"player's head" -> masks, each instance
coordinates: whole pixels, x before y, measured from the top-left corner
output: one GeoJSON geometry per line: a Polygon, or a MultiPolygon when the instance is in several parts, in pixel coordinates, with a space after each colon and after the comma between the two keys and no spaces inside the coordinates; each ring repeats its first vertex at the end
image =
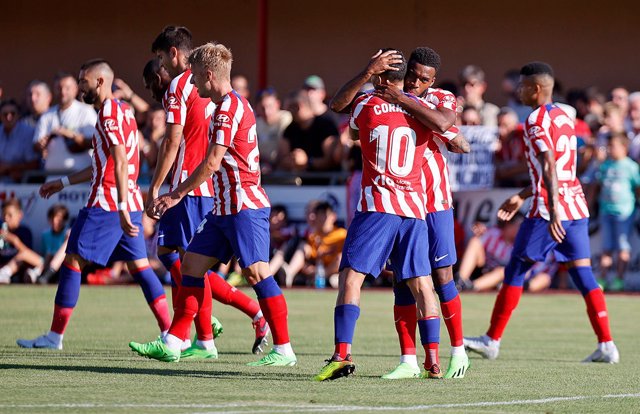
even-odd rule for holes
{"type": "Polygon", "coordinates": [[[417,47],[411,54],[407,66],[407,72],[404,81],[404,91],[412,94],[418,96],[422,95],[428,88],[432,86],[436,78],[436,74],[440,67],[441,61],[439,54],[429,47],[417,47]]]}
{"type": "Polygon", "coordinates": [[[72,103],[76,98],[78,94],[78,84],[76,79],[71,73],[65,72],[61,72],[56,75],[54,82],[54,92],[56,97],[61,105],[65,107],[72,103]]]}
{"type": "Polygon", "coordinates": [[[47,213],[47,217],[50,224],[51,228],[55,233],[59,233],[64,229],[67,222],[69,218],[69,212],[66,206],[62,204],[55,204],[48,209],[47,213]]]}
{"type": "Polygon", "coordinates": [[[93,59],[86,62],[81,66],[78,81],[81,99],[86,103],[95,106],[99,106],[105,98],[111,95],[111,90],[114,78],[114,73],[109,63],[103,59],[93,59]]]}
{"type": "Polygon", "coordinates": [[[171,82],[171,78],[167,71],[160,63],[159,59],[155,58],[148,61],[143,70],[143,82],[146,89],[150,90],[153,99],[157,102],[161,102],[164,95],[171,82]]]}
{"type": "Polygon", "coordinates": [[[386,84],[387,82],[393,84],[398,85],[401,87],[407,72],[407,62],[402,52],[395,48],[385,48],[380,50],[383,53],[389,51],[395,51],[400,56],[401,62],[390,65],[398,70],[388,70],[384,72],[379,75],[373,76],[372,81],[374,87],[381,84],[386,84]]]}
{"type": "Polygon", "coordinates": [[[522,102],[527,106],[536,107],[551,102],[554,83],[554,74],[551,66],[543,62],[531,62],[521,68],[520,73],[519,95],[522,102]]]}
{"type": "Polygon", "coordinates": [[[233,58],[231,50],[221,44],[213,42],[209,42],[196,48],[190,53],[188,61],[191,66],[193,76],[191,81],[198,89],[199,96],[206,97],[217,98],[220,93],[220,88],[224,85],[230,87],[230,76],[233,58]]]}
{"type": "Polygon", "coordinates": [[[178,76],[183,71],[186,64],[186,58],[192,48],[192,34],[185,26],[166,26],[152,43],[151,51],[157,56],[162,66],[164,66],[172,77],[178,76]]]}
{"type": "Polygon", "coordinates": [[[13,198],[3,202],[2,207],[2,216],[4,223],[6,223],[9,230],[13,230],[17,229],[20,225],[23,218],[23,212],[21,204],[18,199],[13,198]]]}

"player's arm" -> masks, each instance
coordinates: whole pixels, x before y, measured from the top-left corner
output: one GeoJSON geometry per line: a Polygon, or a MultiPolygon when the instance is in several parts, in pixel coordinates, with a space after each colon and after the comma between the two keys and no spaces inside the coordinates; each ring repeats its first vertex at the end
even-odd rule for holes
{"type": "Polygon", "coordinates": [[[470,152],[470,145],[462,133],[458,133],[455,138],[447,142],[447,149],[452,152],[457,153],[463,153],[465,154],[470,152]]]}
{"type": "Polygon", "coordinates": [[[112,145],[110,148],[110,154],[114,161],[114,172],[116,184],[117,196],[117,205],[121,227],[126,234],[132,237],[136,237],[140,229],[132,223],[127,206],[128,195],[129,191],[128,186],[128,168],[129,166],[127,158],[126,149],[124,145],[112,145]]]}
{"type": "Polygon", "coordinates": [[[158,151],[156,165],[152,179],[149,188],[149,192],[147,200],[146,213],[153,218],[153,200],[157,198],[161,186],[168,174],[173,164],[178,152],[181,143],[183,132],[183,125],[170,123],[172,124],[167,124],[165,136],[158,151]]]}
{"type": "Polygon", "coordinates": [[[55,180],[48,182],[44,184],[40,187],[39,192],[40,196],[44,198],[48,198],[52,195],[60,191],[67,186],[81,183],[90,181],[92,177],[92,166],[87,167],[87,168],[80,170],[60,179],[55,180]]]}
{"type": "Polygon", "coordinates": [[[548,204],[547,208],[550,216],[549,231],[553,239],[559,243],[563,240],[566,234],[559,217],[557,214],[557,208],[559,201],[559,191],[554,152],[550,150],[548,151],[540,152],[537,156],[538,161],[542,167],[542,176],[547,193],[548,204]]]}
{"type": "Polygon", "coordinates": [[[510,221],[516,214],[520,209],[526,200],[533,195],[533,188],[531,184],[523,189],[518,193],[512,196],[504,202],[499,208],[497,214],[499,220],[504,221],[510,221]]]}
{"type": "Polygon", "coordinates": [[[437,133],[444,133],[452,127],[456,120],[456,115],[454,111],[443,107],[437,109],[433,109],[423,104],[416,99],[407,95],[399,88],[391,84],[376,86],[375,95],[390,103],[398,105],[427,127],[437,133]]]}
{"type": "Polygon", "coordinates": [[[351,105],[357,94],[373,75],[380,74],[388,70],[398,70],[390,65],[402,62],[401,56],[394,50],[390,50],[383,53],[380,49],[370,60],[366,68],[350,81],[343,85],[330,101],[330,107],[334,112],[345,113],[349,113],[351,105]]]}
{"type": "Polygon", "coordinates": [[[222,160],[228,148],[225,146],[212,142],[209,146],[206,158],[199,164],[190,176],[175,189],[171,192],[163,195],[154,200],[152,207],[153,213],[152,218],[159,218],[167,210],[175,205],[190,192],[197,188],[207,179],[220,169],[222,160]]]}

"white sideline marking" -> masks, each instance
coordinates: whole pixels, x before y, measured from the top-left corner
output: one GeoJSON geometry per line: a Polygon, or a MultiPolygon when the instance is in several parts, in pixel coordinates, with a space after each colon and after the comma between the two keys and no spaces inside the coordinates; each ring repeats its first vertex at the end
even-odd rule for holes
{"type": "MultiPolygon", "coordinates": [[[[630,393],[626,394],[612,394],[600,396],[587,396],[553,397],[538,399],[460,403],[405,406],[378,406],[374,407],[362,406],[329,405],[315,404],[306,404],[302,405],[269,403],[261,402],[209,404],[118,404],[84,403],[42,404],[0,404],[0,408],[78,408],[99,409],[108,408],[115,409],[143,408],[216,409],[235,408],[244,409],[240,411],[225,411],[226,414],[237,414],[250,412],[257,413],[317,412],[354,411],[393,411],[439,409],[452,408],[481,407],[516,405],[531,405],[567,401],[573,401],[603,398],[607,399],[620,398],[640,398],[640,393],[630,393]],[[263,410],[257,407],[266,407],[263,410]]],[[[202,412],[197,414],[208,414],[211,412],[202,412]]]]}

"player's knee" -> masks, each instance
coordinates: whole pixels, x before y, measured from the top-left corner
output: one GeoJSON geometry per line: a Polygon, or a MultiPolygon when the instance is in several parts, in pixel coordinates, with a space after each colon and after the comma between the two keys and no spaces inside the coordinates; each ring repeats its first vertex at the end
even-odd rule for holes
{"type": "Polygon", "coordinates": [[[241,272],[243,276],[251,286],[252,286],[267,278],[271,276],[268,263],[264,262],[256,262],[242,269],[241,272]]]}
{"type": "Polygon", "coordinates": [[[511,259],[505,268],[505,274],[504,283],[511,286],[522,287],[524,284],[526,274],[531,268],[534,264],[534,262],[529,261],[518,258],[512,257],[511,259]]]}
{"type": "Polygon", "coordinates": [[[453,271],[451,265],[446,267],[438,268],[434,269],[432,274],[433,282],[436,287],[445,285],[452,281],[453,281],[453,271]]]}
{"type": "Polygon", "coordinates": [[[599,289],[599,286],[593,274],[592,268],[589,266],[574,266],[567,269],[570,275],[574,284],[583,296],[585,296],[590,292],[595,289],[599,289]]]}

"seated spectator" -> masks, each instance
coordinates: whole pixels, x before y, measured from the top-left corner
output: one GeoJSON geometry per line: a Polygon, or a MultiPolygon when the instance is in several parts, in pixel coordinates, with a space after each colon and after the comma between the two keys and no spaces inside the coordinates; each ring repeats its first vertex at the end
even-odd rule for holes
{"type": "Polygon", "coordinates": [[[39,158],[33,149],[32,140],[34,129],[25,122],[18,119],[18,104],[13,100],[8,100],[0,103],[0,182],[20,182],[25,171],[37,169],[39,166],[39,158]]]}
{"type": "Polygon", "coordinates": [[[487,89],[487,84],[485,80],[485,73],[480,67],[473,65],[469,65],[464,67],[460,74],[460,81],[462,88],[462,106],[466,108],[475,108],[480,117],[480,124],[487,126],[497,126],[497,117],[499,110],[497,106],[491,103],[485,102],[483,96],[487,89]]]}
{"type": "Polygon", "coordinates": [[[52,100],[52,93],[47,83],[39,80],[33,80],[28,86],[26,92],[26,100],[28,112],[22,119],[30,126],[35,129],[41,116],[49,110],[52,100]]]}
{"type": "Polygon", "coordinates": [[[78,86],[76,79],[72,74],[62,73],[56,77],[54,89],[58,104],[43,114],[38,123],[33,138],[36,149],[43,153],[45,172],[62,172],[68,170],[79,170],[91,166],[91,158],[89,150],[92,146],[91,142],[95,129],[97,114],[93,107],[77,100],[78,86]]]}
{"type": "Polygon", "coordinates": [[[280,141],[279,156],[280,168],[291,171],[337,171],[341,170],[342,152],[342,147],[339,140],[339,133],[333,122],[322,116],[315,116],[312,110],[308,95],[300,90],[289,100],[288,109],[293,117],[293,121],[285,130],[283,134],[284,139],[280,141]]]}
{"type": "Polygon", "coordinates": [[[56,204],[48,209],[47,216],[50,228],[42,232],[41,243],[41,252],[44,259],[43,264],[27,271],[32,280],[37,280],[38,283],[45,284],[50,282],[57,274],[64,260],[67,242],[70,231],[67,225],[69,218],[69,212],[66,206],[62,204],[56,204]]]}
{"type": "Polygon", "coordinates": [[[245,76],[240,74],[236,74],[231,77],[231,84],[233,89],[241,96],[248,100],[250,100],[251,93],[250,92],[249,81],[245,76]]]}
{"type": "Polygon", "coordinates": [[[283,139],[283,134],[285,130],[292,122],[292,117],[291,113],[285,110],[281,109],[281,103],[274,88],[268,88],[259,92],[257,97],[256,114],[256,126],[260,156],[260,162],[263,174],[268,173],[276,169],[278,162],[278,149],[280,141],[283,139]]]}
{"type": "Polygon", "coordinates": [[[290,261],[299,243],[299,239],[296,227],[290,224],[288,218],[288,211],[284,205],[275,205],[271,207],[270,218],[270,260],[269,264],[270,270],[270,274],[275,275],[280,271],[284,264],[290,261]]]}
{"type": "Polygon", "coordinates": [[[628,150],[629,140],[623,132],[612,133],[607,145],[608,157],[601,165],[596,176],[599,207],[600,229],[602,236],[602,254],[600,262],[601,273],[599,283],[606,289],[617,291],[624,290],[624,277],[630,258],[631,247],[629,242],[633,221],[635,217],[636,194],[640,193],[640,170],[637,163],[628,157],[628,150]],[[617,253],[617,278],[609,284],[608,274],[613,264],[613,253],[617,253]]]}
{"type": "Polygon", "coordinates": [[[495,184],[499,187],[523,187],[529,184],[530,180],[528,173],[528,168],[526,163],[525,154],[526,149],[524,143],[522,125],[519,123],[517,114],[512,108],[503,107],[498,115],[498,144],[495,156],[495,184]]]}
{"type": "Polygon", "coordinates": [[[332,287],[337,287],[339,266],[342,255],[342,250],[346,237],[346,229],[336,226],[337,215],[329,202],[319,202],[313,206],[310,231],[287,266],[282,265],[286,275],[286,287],[293,286],[294,279],[299,273],[307,278],[311,278],[315,276],[318,262],[323,264],[327,280],[332,287]]]}
{"type": "Polygon", "coordinates": [[[485,230],[483,225],[477,226],[474,230],[474,236],[469,240],[460,264],[457,283],[460,289],[480,291],[490,289],[496,286],[496,280],[502,281],[504,277],[504,270],[510,258],[517,232],[523,220],[522,214],[518,214],[508,222],[499,222],[496,226],[485,230]]]}
{"type": "Polygon", "coordinates": [[[33,239],[30,229],[22,224],[22,220],[24,216],[20,202],[16,199],[11,199],[6,201],[2,205],[2,217],[3,221],[0,233],[0,284],[5,284],[10,283],[13,276],[19,278],[27,267],[41,266],[42,262],[42,257],[32,250],[32,243],[33,239]]]}
{"type": "Polygon", "coordinates": [[[628,135],[631,141],[630,145],[629,154],[630,157],[637,162],[640,161],[640,91],[638,92],[634,92],[629,95],[629,110],[628,117],[626,122],[628,135]]]}

